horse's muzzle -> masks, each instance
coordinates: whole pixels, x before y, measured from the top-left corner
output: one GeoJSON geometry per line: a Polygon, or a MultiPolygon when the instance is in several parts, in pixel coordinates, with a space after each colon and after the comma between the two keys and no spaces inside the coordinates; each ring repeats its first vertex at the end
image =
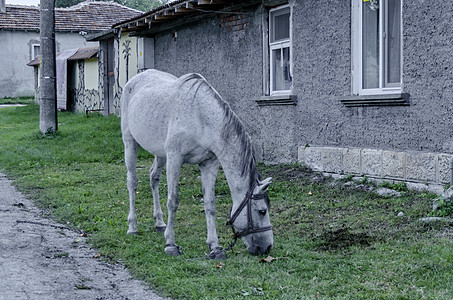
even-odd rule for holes
{"type": "Polygon", "coordinates": [[[252,246],[247,249],[249,253],[253,255],[257,255],[268,254],[273,246],[271,243],[270,245],[262,246],[252,246]]]}

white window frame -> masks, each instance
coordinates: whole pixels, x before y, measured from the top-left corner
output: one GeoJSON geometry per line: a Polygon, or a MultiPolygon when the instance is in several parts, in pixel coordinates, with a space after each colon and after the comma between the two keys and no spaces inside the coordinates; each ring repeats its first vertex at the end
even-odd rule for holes
{"type": "Polygon", "coordinates": [[[277,50],[280,49],[283,58],[283,48],[289,48],[289,55],[290,73],[291,79],[293,76],[293,62],[292,39],[292,7],[288,4],[281,6],[269,10],[269,54],[270,76],[269,75],[270,83],[269,81],[270,94],[271,96],[282,95],[287,95],[292,94],[293,85],[293,81],[289,90],[275,90],[274,83],[274,78],[273,55],[273,50],[277,50]],[[288,8],[290,13],[289,22],[289,38],[272,42],[272,37],[274,22],[273,17],[278,16],[278,11],[282,11],[282,13],[287,10],[288,8]]]}
{"type": "MultiPolygon", "coordinates": [[[[387,44],[388,42],[386,37],[388,13],[388,0],[380,0],[380,11],[385,13],[379,13],[379,30],[380,34],[379,47],[379,87],[377,88],[364,89],[362,86],[363,82],[362,53],[362,7],[365,0],[352,0],[352,24],[351,28],[352,44],[352,93],[356,95],[369,95],[390,94],[401,93],[402,89],[403,42],[402,37],[402,15],[400,19],[401,33],[400,42],[401,46],[400,69],[400,82],[395,84],[386,83],[387,56],[387,44]]],[[[403,1],[401,0],[401,6],[403,1]]]]}
{"type": "Polygon", "coordinates": [[[36,43],[33,44],[31,44],[31,57],[32,61],[37,55],[36,54],[35,48],[36,49],[38,46],[40,50],[40,44],[36,43]]]}

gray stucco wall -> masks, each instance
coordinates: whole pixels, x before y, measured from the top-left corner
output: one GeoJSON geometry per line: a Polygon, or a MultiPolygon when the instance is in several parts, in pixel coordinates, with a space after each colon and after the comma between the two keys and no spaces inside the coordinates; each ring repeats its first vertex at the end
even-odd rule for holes
{"type": "MultiPolygon", "coordinates": [[[[246,10],[241,10],[244,14],[225,15],[221,14],[204,20],[191,26],[183,26],[155,37],[155,65],[156,69],[164,70],[178,76],[191,72],[201,73],[231,106],[241,120],[252,137],[258,157],[263,157],[263,148],[269,149],[276,142],[280,142],[281,139],[271,139],[267,137],[265,142],[261,137],[267,135],[272,124],[273,116],[267,116],[267,111],[259,108],[255,101],[262,93],[263,62],[262,55],[263,49],[262,42],[261,9],[258,5],[246,10]],[[229,18],[239,21],[240,25],[233,25],[229,18]]],[[[285,140],[288,134],[281,132],[281,137],[285,140]]],[[[275,135],[276,128],[270,132],[275,135]]],[[[281,111],[275,114],[285,114],[281,111]]],[[[273,110],[279,111],[279,107],[273,110]]]]}
{"type": "MultiPolygon", "coordinates": [[[[33,59],[31,50],[32,44],[39,44],[39,32],[10,31],[0,30],[0,83],[0,98],[6,97],[35,96],[34,83],[34,68],[26,65],[33,59]]],[[[84,37],[76,33],[56,33],[56,51],[97,45],[97,42],[87,42],[84,37]]]]}
{"type": "MultiPolygon", "coordinates": [[[[453,133],[452,127],[453,121],[452,83],[453,61],[451,55],[453,34],[452,25],[453,3],[446,4],[441,1],[419,1],[403,1],[403,93],[408,93],[410,98],[410,106],[371,107],[347,108],[337,102],[340,97],[350,95],[350,1],[339,2],[335,5],[328,4],[332,1],[318,1],[310,3],[311,7],[299,10],[307,13],[299,20],[305,20],[305,24],[294,30],[295,34],[306,31],[315,33],[306,35],[300,39],[295,37],[300,43],[301,50],[295,50],[296,54],[304,54],[309,62],[303,68],[305,70],[301,77],[308,79],[301,84],[295,84],[296,89],[307,87],[296,95],[301,98],[300,104],[298,144],[302,145],[306,144],[411,151],[425,151],[453,153],[452,141],[453,133]],[[306,108],[300,108],[306,102],[306,108]]],[[[295,66],[298,70],[301,65],[296,62],[295,66]]],[[[300,78],[295,74],[296,82],[300,78]]]]}
{"type": "Polygon", "coordinates": [[[0,58],[0,98],[6,97],[25,96],[34,96],[34,73],[33,68],[26,65],[31,59],[31,43],[38,43],[39,34],[30,32],[10,31],[0,31],[0,58]]]}
{"type": "Polygon", "coordinates": [[[305,145],[378,149],[397,151],[423,151],[437,153],[453,153],[453,60],[451,56],[453,37],[453,3],[437,0],[427,2],[422,0],[403,1],[403,93],[409,93],[410,106],[364,107],[345,107],[339,98],[351,95],[351,1],[320,0],[316,1],[290,1],[293,7],[294,92],[297,96],[297,106],[258,106],[255,100],[263,94],[263,64],[262,9],[260,5],[241,10],[248,25],[241,29],[225,26],[224,15],[218,15],[159,34],[155,38],[155,64],[157,69],[165,70],[178,76],[190,72],[198,72],[205,76],[237,113],[253,138],[259,158],[269,162],[297,161],[297,147],[305,145]]]}
{"type": "Polygon", "coordinates": [[[405,1],[403,7],[405,14],[403,21],[404,35],[404,50],[403,55],[404,61],[403,79],[404,91],[411,95],[411,104],[404,116],[404,145],[409,148],[417,148],[417,150],[453,153],[453,61],[452,57],[453,37],[453,3],[449,1],[445,3],[439,0],[426,2],[422,0],[405,1]]]}

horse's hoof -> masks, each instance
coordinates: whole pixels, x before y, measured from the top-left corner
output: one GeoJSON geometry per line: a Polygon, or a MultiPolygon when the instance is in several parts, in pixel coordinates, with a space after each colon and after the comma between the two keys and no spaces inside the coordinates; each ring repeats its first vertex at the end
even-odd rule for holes
{"type": "Polygon", "coordinates": [[[177,245],[166,245],[165,249],[165,253],[168,255],[174,256],[178,256],[182,254],[182,251],[181,251],[179,246],[177,245]]]}
{"type": "Polygon", "coordinates": [[[164,232],[166,230],[166,226],[155,226],[155,231],[158,232],[164,232]]]}
{"type": "Polygon", "coordinates": [[[218,260],[225,260],[227,257],[224,251],[221,247],[219,247],[214,249],[209,253],[208,257],[209,259],[218,260]]]}
{"type": "Polygon", "coordinates": [[[128,230],[127,233],[128,235],[132,235],[136,236],[140,234],[139,233],[138,231],[134,231],[128,230]]]}

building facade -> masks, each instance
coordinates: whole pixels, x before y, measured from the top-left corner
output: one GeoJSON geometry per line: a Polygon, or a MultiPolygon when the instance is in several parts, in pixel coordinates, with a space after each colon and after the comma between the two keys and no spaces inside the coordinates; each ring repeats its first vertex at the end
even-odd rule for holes
{"type": "MultiPolygon", "coordinates": [[[[449,181],[449,161],[453,153],[453,86],[452,82],[453,62],[450,54],[453,36],[453,4],[438,1],[365,0],[275,1],[183,1],[179,0],[137,17],[114,25],[112,30],[131,37],[147,39],[145,51],[153,54],[153,67],[179,76],[191,72],[200,73],[212,84],[238,115],[253,139],[257,155],[260,160],[273,163],[302,161],[317,170],[334,173],[355,174],[380,178],[443,184],[449,181]]],[[[121,65],[121,51],[116,64],[121,65]]]]}
{"type": "MultiPolygon", "coordinates": [[[[40,54],[40,37],[39,28],[40,14],[39,7],[29,6],[7,5],[1,0],[0,11],[0,59],[0,98],[7,97],[35,96],[34,72],[27,64],[40,54]]],[[[98,42],[87,42],[84,35],[109,29],[115,23],[142,14],[139,11],[122,6],[114,2],[86,1],[68,8],[55,8],[55,28],[56,50],[58,52],[70,49],[97,46],[98,42]]]]}

